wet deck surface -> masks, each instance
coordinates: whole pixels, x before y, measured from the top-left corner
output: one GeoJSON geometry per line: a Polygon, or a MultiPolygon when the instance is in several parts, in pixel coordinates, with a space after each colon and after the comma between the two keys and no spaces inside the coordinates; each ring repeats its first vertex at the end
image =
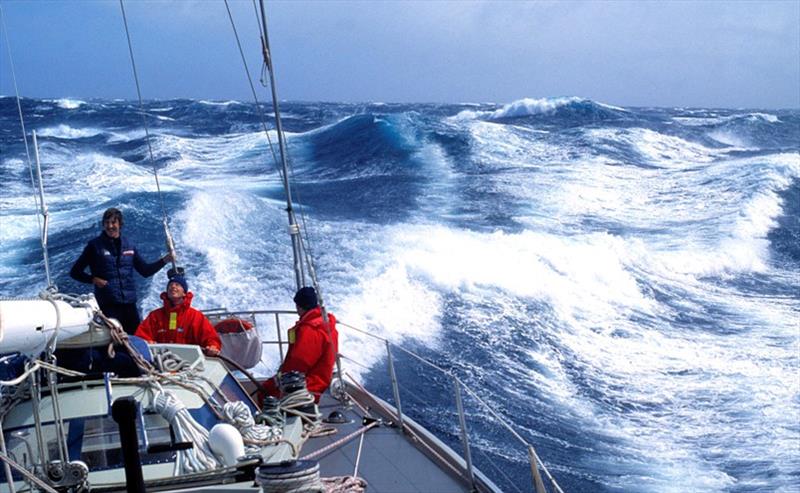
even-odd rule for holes
{"type": "MultiPolygon", "coordinates": [[[[379,493],[434,493],[467,492],[471,489],[429,458],[395,427],[380,425],[365,432],[357,475],[368,482],[367,492],[379,493]]],[[[324,424],[336,427],[337,432],[332,435],[308,439],[302,448],[302,457],[339,440],[362,427],[362,417],[360,409],[353,407],[344,410],[337,401],[325,394],[320,405],[320,411],[325,418],[331,411],[340,410],[350,422],[345,424],[324,424]]],[[[320,464],[320,474],[324,477],[353,475],[357,459],[360,436],[355,438],[327,454],[317,458],[320,464]]]]}

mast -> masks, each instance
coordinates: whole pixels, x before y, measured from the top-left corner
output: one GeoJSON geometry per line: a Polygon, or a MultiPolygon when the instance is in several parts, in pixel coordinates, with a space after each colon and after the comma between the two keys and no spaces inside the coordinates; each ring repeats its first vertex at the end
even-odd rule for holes
{"type": "Polygon", "coordinates": [[[285,137],[283,133],[273,65],[271,60],[265,11],[264,0],[259,0],[263,33],[262,42],[262,55],[268,70],[278,139],[281,162],[283,184],[286,195],[286,210],[288,215],[289,231],[292,243],[296,288],[298,290],[305,285],[305,275],[303,267],[302,242],[300,235],[300,229],[297,223],[293,208],[291,189],[289,180],[285,137]]]}

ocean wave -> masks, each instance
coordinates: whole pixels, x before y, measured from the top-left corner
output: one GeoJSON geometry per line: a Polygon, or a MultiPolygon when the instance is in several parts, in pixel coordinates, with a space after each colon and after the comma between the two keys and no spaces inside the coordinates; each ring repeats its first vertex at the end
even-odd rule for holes
{"type": "Polygon", "coordinates": [[[409,172],[407,164],[418,143],[415,123],[409,115],[403,113],[388,115],[362,114],[347,117],[337,122],[304,134],[302,140],[310,145],[305,151],[306,157],[315,163],[313,170],[316,178],[349,178],[392,174],[409,172]]]}
{"type": "Polygon", "coordinates": [[[729,150],[714,149],[676,136],[665,134],[646,128],[603,128],[586,130],[586,136],[599,146],[606,146],[611,149],[623,145],[636,152],[650,164],[665,167],[681,167],[687,164],[711,162],[719,157],[726,155],[729,150]]]}
{"type": "MultiPolygon", "coordinates": [[[[796,199],[800,174],[796,110],[757,111],[708,109],[608,109],[608,120],[592,119],[600,104],[562,97],[562,103],[503,105],[287,104],[300,120],[289,146],[298,186],[297,207],[304,210],[326,298],[339,319],[396,343],[405,343],[448,368],[516,419],[521,436],[539,439],[537,449],[574,491],[721,491],[752,488],[772,491],[797,485],[792,449],[797,435],[797,268],[796,199]]],[[[285,232],[285,206],[252,106],[227,106],[177,100],[154,103],[152,113],[177,119],[165,125],[154,120],[153,145],[173,233],[200,307],[292,307],[291,248],[285,232]]],[[[32,99],[52,137],[70,138],[102,128],[108,142],[41,140],[46,199],[51,206],[51,259],[58,286],[74,289],[67,272],[106,206],[123,206],[141,248],[159,252],[164,244],[157,228],[161,215],[136,104],[93,101],[71,112],[32,99]]],[[[3,294],[34,292],[43,282],[37,223],[22,141],[7,132],[0,161],[0,276],[3,294]]],[[[342,329],[339,341],[344,352],[354,347],[379,387],[390,388],[377,369],[385,368],[385,346],[342,329]]],[[[521,460],[512,453],[492,455],[509,475],[509,488],[530,480],[523,450],[521,460]]],[[[485,421],[475,420],[477,450],[492,454],[507,444],[485,421]]],[[[143,309],[158,306],[163,276],[141,280],[143,309]]],[[[424,413],[432,430],[450,429],[437,413],[424,413]]],[[[273,373],[278,356],[270,353],[256,373],[273,373]]],[[[15,119],[16,106],[5,104],[4,118],[15,119]]],[[[434,410],[447,405],[445,397],[432,396],[434,410]]]]}
{"type": "Polygon", "coordinates": [[[60,99],[50,100],[44,100],[55,104],[59,107],[63,109],[77,109],[84,105],[88,104],[84,101],[76,99],[64,98],[60,99]]]}
{"type": "Polygon", "coordinates": [[[238,101],[234,100],[219,101],[209,100],[197,100],[196,103],[209,106],[220,106],[225,107],[233,105],[241,105],[242,103],[238,101]]]}
{"type": "Polygon", "coordinates": [[[579,97],[561,97],[557,98],[546,98],[536,99],[526,98],[507,104],[501,108],[493,111],[481,111],[465,110],[456,115],[454,119],[482,119],[493,121],[540,116],[548,116],[602,119],[622,116],[630,112],[625,109],[579,97]]]}
{"type": "MultiPolygon", "coordinates": [[[[139,166],[122,159],[97,152],[84,153],[67,157],[69,166],[52,166],[48,181],[50,188],[56,191],[57,196],[51,196],[50,200],[59,201],[90,200],[95,201],[105,201],[131,192],[151,192],[156,190],[156,185],[151,171],[147,167],[139,166]]],[[[183,187],[173,180],[163,176],[161,183],[162,190],[170,190],[183,187]]],[[[63,163],[66,158],[62,158],[58,161],[63,163]]]]}
{"type": "Polygon", "coordinates": [[[77,139],[93,137],[105,133],[105,130],[94,128],[74,128],[64,124],[60,124],[54,127],[49,127],[42,129],[37,132],[39,136],[46,137],[50,137],[62,139],[77,139]]]}
{"type": "Polygon", "coordinates": [[[735,122],[762,123],[768,123],[773,124],[778,123],[782,123],[777,115],[765,113],[756,112],[750,113],[727,115],[715,115],[713,114],[701,116],[677,116],[672,118],[672,120],[686,126],[711,126],[735,122]]]}

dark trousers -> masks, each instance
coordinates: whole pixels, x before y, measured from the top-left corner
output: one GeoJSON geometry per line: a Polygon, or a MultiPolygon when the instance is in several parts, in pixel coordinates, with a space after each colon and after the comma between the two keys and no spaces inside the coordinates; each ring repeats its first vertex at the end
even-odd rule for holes
{"type": "Polygon", "coordinates": [[[133,335],[140,324],[141,320],[136,304],[107,303],[100,306],[100,308],[104,315],[108,317],[117,319],[121,324],[126,333],[133,335]]]}

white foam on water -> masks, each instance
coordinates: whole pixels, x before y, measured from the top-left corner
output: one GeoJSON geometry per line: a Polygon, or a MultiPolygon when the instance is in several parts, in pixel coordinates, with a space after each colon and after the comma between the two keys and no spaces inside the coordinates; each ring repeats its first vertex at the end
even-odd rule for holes
{"type": "Polygon", "coordinates": [[[0,245],[4,248],[14,242],[38,237],[39,233],[34,203],[32,197],[29,201],[29,213],[23,213],[9,214],[7,211],[11,208],[6,206],[5,201],[0,202],[0,208],[5,212],[0,219],[0,245]]]}
{"type": "Polygon", "coordinates": [[[699,144],[691,142],[681,138],[664,134],[645,128],[618,129],[614,128],[589,129],[585,134],[599,144],[605,141],[616,143],[625,143],[638,152],[645,159],[652,164],[664,167],[671,167],[710,162],[728,152],[709,148],[699,144]]]}
{"type": "MultiPolygon", "coordinates": [[[[800,390],[796,379],[797,365],[796,359],[797,341],[777,350],[768,341],[778,333],[791,334],[785,318],[781,325],[763,325],[764,329],[754,333],[747,329],[760,323],[755,319],[739,333],[722,339],[718,334],[627,324],[628,333],[635,337],[624,337],[579,327],[563,333],[561,340],[583,363],[582,373],[587,376],[594,391],[605,397],[595,407],[596,431],[625,439],[627,451],[642,459],[641,465],[657,465],[653,475],[658,481],[652,489],[663,492],[665,484],[674,484],[682,490],[723,489],[734,480],[721,469],[720,462],[706,459],[697,445],[701,441],[707,448],[720,448],[718,454],[733,460],[747,461],[754,456],[768,456],[774,437],[786,436],[795,424],[787,408],[800,390]],[[733,436],[740,447],[728,447],[733,436]],[[676,474],[680,470],[696,472],[689,475],[676,474]],[[758,430],[773,430],[765,435],[758,430]]],[[[739,297],[742,304],[739,308],[743,316],[751,315],[752,301],[739,297]]],[[[636,478],[618,481],[622,490],[635,487],[636,478]]],[[[731,293],[726,293],[721,299],[730,300],[731,293]]],[[[765,299],[761,309],[765,309],[770,302],[765,299]]],[[[731,325],[730,319],[719,323],[731,325]]]]}
{"type": "Polygon", "coordinates": [[[775,115],[764,113],[752,113],[747,116],[747,118],[752,121],[765,121],[769,123],[781,123],[781,120],[775,115]]]}
{"type": "Polygon", "coordinates": [[[723,144],[725,144],[734,148],[733,150],[741,151],[748,150],[757,150],[757,147],[752,147],[746,139],[729,130],[722,130],[718,129],[710,132],[707,135],[713,139],[723,144]]]}
{"type": "MultiPolygon", "coordinates": [[[[96,199],[109,200],[125,193],[136,192],[156,192],[156,184],[151,171],[144,167],[136,165],[124,160],[98,153],[89,153],[76,155],[71,166],[59,174],[63,180],[56,179],[56,183],[72,183],[74,192],[76,197],[92,197],[96,199]],[[83,173],[75,173],[78,169],[83,173]]],[[[166,180],[161,183],[162,191],[174,189],[174,183],[166,180]]]]}
{"type": "MultiPolygon", "coordinates": [[[[483,234],[435,226],[401,226],[391,230],[386,267],[379,276],[365,283],[365,291],[387,294],[366,309],[383,314],[383,321],[370,321],[382,335],[413,337],[434,346],[442,335],[438,313],[445,312],[441,296],[451,293],[467,299],[470,293],[485,294],[487,288],[498,288],[512,296],[547,303],[557,316],[558,325],[548,328],[575,359],[603,401],[588,401],[581,395],[556,354],[535,354],[530,357],[547,369],[547,375],[531,374],[535,385],[572,412],[594,431],[624,440],[619,447],[643,461],[637,464],[639,472],[658,464],[652,478],[652,491],[663,491],[667,483],[681,489],[723,489],[736,481],[698,453],[697,440],[709,440],[714,447],[728,442],[724,435],[738,435],[760,448],[768,442],[739,429],[739,422],[759,421],[758,413],[779,414],[799,391],[793,354],[798,348],[798,341],[776,352],[763,343],[752,342],[782,334],[790,338],[793,330],[785,314],[761,319],[760,315],[776,312],[772,300],[755,300],[728,292],[716,293],[701,281],[681,274],[654,278],[667,289],[689,291],[691,300],[706,300],[713,304],[724,303],[758,329],[755,335],[746,331],[721,342],[718,334],[666,328],[632,320],[669,320],[667,308],[641,290],[635,276],[658,260],[659,252],[651,252],[643,242],[604,235],[555,236],[526,232],[518,234],[483,234]],[[714,404],[715,395],[722,399],[740,399],[748,403],[742,417],[727,403],[714,404]],[[408,324],[419,323],[424,330],[409,332],[408,324]],[[678,471],[692,471],[688,476],[676,475],[678,471]]],[[[631,489],[641,477],[612,479],[623,489],[631,489]]],[[[781,429],[791,428],[791,417],[784,416],[774,422],[781,429]]],[[[480,321],[481,308],[469,309],[465,316],[480,321]]],[[[731,452],[737,459],[746,460],[746,451],[731,452]]],[[[508,361],[509,371],[518,362],[508,361]]]]}
{"type": "MultiPolygon", "coordinates": [[[[575,237],[559,237],[531,232],[516,234],[495,233],[489,234],[449,229],[442,226],[402,226],[389,231],[389,248],[385,256],[393,261],[368,282],[382,283],[391,295],[388,299],[407,299],[423,309],[416,308],[410,311],[415,317],[434,312],[429,309],[433,305],[421,302],[420,295],[430,296],[427,291],[456,293],[490,286],[528,298],[541,299],[551,303],[562,317],[568,319],[603,319],[608,324],[617,317],[620,309],[643,311],[651,310],[654,304],[639,291],[635,280],[621,262],[621,252],[628,248],[623,240],[604,234],[575,237]],[[406,294],[398,293],[388,286],[400,286],[406,294]]],[[[417,334],[430,333],[429,327],[417,334]]],[[[411,334],[410,329],[404,329],[403,334],[411,334]]]]}
{"type": "Polygon", "coordinates": [[[49,100],[43,100],[46,101],[51,102],[64,109],[76,109],[83,105],[87,104],[86,102],[78,99],[62,98],[61,99],[49,100]]]}
{"type": "Polygon", "coordinates": [[[232,100],[221,101],[205,100],[197,100],[198,103],[210,106],[220,106],[225,107],[233,105],[241,105],[242,103],[238,101],[232,100]]]}
{"type": "MultiPolygon", "coordinates": [[[[144,139],[147,135],[144,129],[135,129],[137,130],[125,131],[126,132],[112,131],[108,132],[109,136],[106,143],[113,143],[128,142],[139,139],[144,139]]],[[[151,130],[151,135],[155,132],[151,130]]]]}
{"type": "MultiPolygon", "coordinates": [[[[562,162],[550,156],[547,163],[539,163],[539,157],[527,158],[528,151],[546,155],[540,143],[502,136],[504,143],[493,149],[490,144],[494,137],[491,132],[476,133],[478,142],[487,142],[477,154],[483,162],[520,167],[537,166],[537,175],[495,183],[504,193],[531,203],[531,216],[516,218],[534,228],[560,228],[572,224],[581,230],[586,217],[637,236],[637,231],[646,231],[643,237],[659,263],[668,266],[667,270],[695,276],[732,274],[746,272],[767,272],[770,253],[767,235],[783,212],[783,201],[780,195],[800,173],[800,155],[788,153],[731,160],[726,154],[699,146],[682,148],[686,141],[638,129],[632,131],[590,130],[589,135],[597,139],[621,139],[634,145],[633,135],[649,137],[648,141],[636,145],[650,154],[662,167],[654,169],[615,163],[573,152],[562,162]],[[558,218],[558,225],[547,218],[558,218]]],[[[558,148],[551,153],[557,156],[558,148]]]]}
{"type": "Polygon", "coordinates": [[[262,131],[243,134],[230,134],[212,137],[185,137],[169,134],[160,134],[153,139],[154,153],[157,157],[171,156],[177,153],[183,158],[191,160],[196,163],[217,162],[237,159],[243,154],[263,148],[267,143],[262,131]]]}
{"type": "MultiPolygon", "coordinates": [[[[779,309],[772,299],[754,299],[707,283],[695,273],[675,271],[657,244],[603,234],[552,235],[530,232],[485,234],[437,226],[394,226],[385,231],[387,248],[364,271],[363,296],[356,295],[343,312],[361,319],[377,333],[392,340],[415,339],[435,347],[443,336],[439,314],[446,311],[442,297],[451,294],[468,299],[471,293],[482,296],[497,288],[509,295],[548,304],[557,318],[558,324],[548,328],[581,367],[603,401],[587,401],[579,392],[560,358],[546,354],[534,354],[530,357],[547,370],[546,375],[531,374],[534,383],[595,431],[623,440],[618,451],[637,458],[636,469],[652,474],[650,491],[666,491],[670,484],[681,490],[722,490],[736,482],[714,461],[706,459],[696,445],[700,439],[715,447],[724,447],[730,436],[739,436],[747,446],[727,453],[736,460],[747,460],[747,449],[766,447],[770,440],[741,427],[743,423],[768,422],[758,416],[762,409],[779,428],[769,435],[784,436],[793,425],[786,408],[798,392],[796,352],[800,346],[791,322],[791,302],[779,309]],[[638,278],[644,274],[676,300],[687,297],[686,313],[702,309],[706,303],[740,318],[721,320],[731,331],[740,326],[740,333],[721,340],[719,334],[662,325],[676,316],[678,308],[662,304],[641,288],[638,278]],[[774,337],[794,337],[794,342],[774,351],[769,340],[774,337]],[[744,408],[729,405],[731,399],[747,402],[744,408]],[[367,293],[380,295],[362,306],[367,293]]],[[[635,475],[609,480],[623,489],[634,488],[643,477],[635,475]]],[[[765,224],[746,220],[741,227],[745,235],[762,234],[765,224]]],[[[482,308],[469,308],[465,316],[480,321],[482,308]]],[[[765,204],[753,203],[752,208],[762,214],[765,204]]]]}
{"type": "Polygon", "coordinates": [[[706,126],[717,125],[739,120],[744,120],[752,122],[782,123],[780,119],[775,115],[766,113],[760,113],[755,113],[737,114],[725,116],[711,115],[706,116],[678,117],[673,117],[672,120],[686,126],[706,126]]]}
{"type": "Polygon", "coordinates": [[[63,139],[75,139],[91,137],[104,133],[104,130],[95,128],[74,128],[64,124],[60,124],[54,127],[47,127],[37,131],[37,135],[43,137],[51,137],[63,139]]]}
{"type": "Polygon", "coordinates": [[[501,167],[514,167],[521,168],[539,166],[543,163],[547,163],[571,161],[570,150],[566,148],[548,143],[544,138],[547,132],[509,125],[501,125],[489,122],[471,122],[468,127],[472,137],[471,154],[476,161],[489,165],[501,167]]]}
{"type": "MultiPolygon", "coordinates": [[[[717,195],[713,202],[708,197],[710,218],[706,226],[715,226],[715,230],[698,229],[688,238],[674,238],[670,247],[662,251],[660,260],[672,270],[698,276],[751,272],[768,272],[770,256],[768,234],[777,224],[777,219],[783,212],[784,203],[780,193],[791,185],[792,180],[800,178],[800,154],[780,154],[725,162],[718,164],[710,175],[736,177],[737,173],[743,174],[742,180],[757,180],[757,189],[748,195],[731,197],[723,190],[710,190],[709,193],[717,195]],[[674,248],[680,242],[680,248],[674,248]]],[[[698,195],[697,200],[703,200],[704,196],[698,195]]],[[[721,188],[727,184],[721,181],[721,188]]]]}
{"type": "Polygon", "coordinates": [[[571,97],[541,98],[537,99],[529,98],[525,98],[517,100],[505,105],[500,109],[492,111],[483,111],[465,110],[460,112],[452,118],[456,120],[464,120],[482,118],[491,120],[500,119],[552,114],[560,108],[574,104],[579,104],[583,103],[590,104],[616,111],[627,112],[625,109],[607,104],[599,103],[583,98],[573,96],[571,97]]]}

